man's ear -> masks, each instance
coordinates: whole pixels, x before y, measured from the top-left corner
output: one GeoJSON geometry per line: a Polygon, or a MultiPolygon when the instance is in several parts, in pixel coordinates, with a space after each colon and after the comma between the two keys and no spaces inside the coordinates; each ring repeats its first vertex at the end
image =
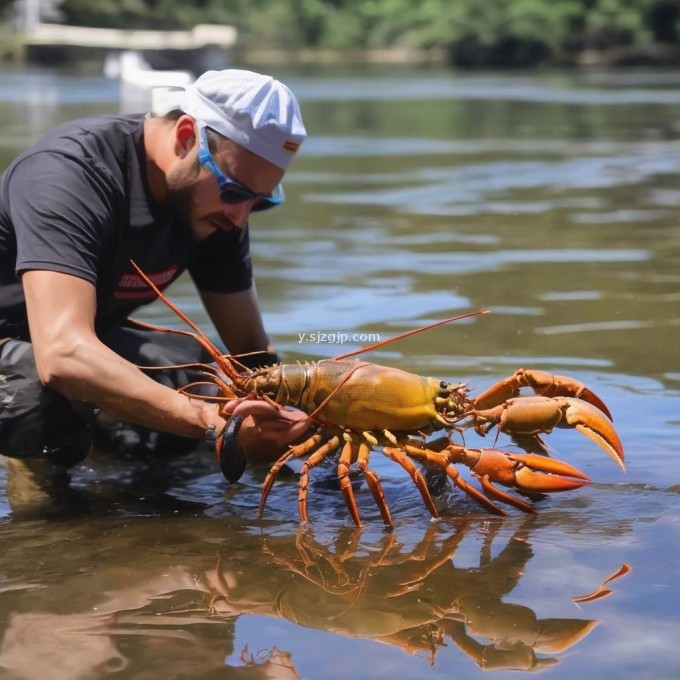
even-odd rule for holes
{"type": "Polygon", "coordinates": [[[197,131],[194,119],[187,115],[182,115],[177,121],[175,129],[175,151],[178,156],[184,158],[193,147],[196,142],[197,131]]]}

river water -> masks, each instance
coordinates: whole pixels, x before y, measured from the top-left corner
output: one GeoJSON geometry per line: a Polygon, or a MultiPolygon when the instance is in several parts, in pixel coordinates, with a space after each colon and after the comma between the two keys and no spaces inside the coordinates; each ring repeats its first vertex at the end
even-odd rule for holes
{"type": "MultiPolygon", "coordinates": [[[[354,482],[365,529],[352,528],[331,465],[314,470],[310,487],[310,529],[298,528],[296,470],[280,475],[262,520],[256,515],[264,469],[249,470],[240,483],[228,488],[209,454],[147,463],[124,461],[98,450],[74,471],[71,486],[48,499],[0,473],[0,678],[473,678],[491,670],[499,678],[542,669],[547,677],[678,678],[680,531],[680,187],[680,74],[647,72],[457,75],[437,70],[319,68],[290,73],[274,69],[299,95],[310,137],[286,180],[286,206],[253,219],[253,250],[259,292],[268,329],[286,361],[332,357],[359,347],[372,335],[387,337],[456,314],[485,307],[491,314],[430,331],[370,353],[369,360],[483,389],[522,366],[565,373],[584,381],[609,405],[625,449],[627,470],[624,474],[597,445],[573,429],[549,435],[550,452],[584,470],[594,481],[588,487],[538,500],[536,516],[510,509],[506,518],[492,517],[459,491],[448,488],[436,499],[443,516],[433,523],[407,473],[375,450],[371,464],[381,477],[396,526],[388,533],[360,476],[354,482]],[[585,598],[625,564],[632,569],[604,586],[603,597],[585,598]]],[[[0,72],[0,168],[50,126],[71,118],[129,108],[114,83],[99,77],[24,70],[0,72]]],[[[187,281],[170,288],[170,297],[207,329],[207,320],[187,281]]],[[[163,306],[154,305],[141,316],[173,327],[179,323],[163,306]]]]}

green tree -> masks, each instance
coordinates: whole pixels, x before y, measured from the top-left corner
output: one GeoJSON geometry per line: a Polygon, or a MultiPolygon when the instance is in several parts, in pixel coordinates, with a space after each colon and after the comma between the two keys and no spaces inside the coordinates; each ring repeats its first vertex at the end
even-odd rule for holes
{"type": "MultiPolygon", "coordinates": [[[[446,49],[457,64],[527,64],[546,59],[560,58],[586,50],[600,50],[616,47],[648,45],[660,41],[677,45],[680,41],[680,0],[483,0],[248,0],[62,0],[60,7],[65,23],[124,28],[189,28],[199,23],[221,23],[234,25],[239,29],[241,41],[247,45],[290,49],[309,48],[358,49],[400,47],[446,49]]],[[[0,19],[7,21],[14,11],[14,0],[0,0],[0,19]]]]}

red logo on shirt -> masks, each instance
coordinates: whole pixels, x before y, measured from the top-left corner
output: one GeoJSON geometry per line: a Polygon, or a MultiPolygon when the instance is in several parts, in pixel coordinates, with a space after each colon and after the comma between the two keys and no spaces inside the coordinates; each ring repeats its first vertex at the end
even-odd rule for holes
{"type": "MultiPolygon", "coordinates": [[[[135,271],[130,271],[123,274],[117,285],[114,295],[115,299],[136,299],[151,300],[156,298],[156,294],[135,271]]],[[[173,280],[179,268],[178,265],[172,265],[164,269],[154,272],[145,272],[147,276],[160,290],[164,290],[173,280]]]]}

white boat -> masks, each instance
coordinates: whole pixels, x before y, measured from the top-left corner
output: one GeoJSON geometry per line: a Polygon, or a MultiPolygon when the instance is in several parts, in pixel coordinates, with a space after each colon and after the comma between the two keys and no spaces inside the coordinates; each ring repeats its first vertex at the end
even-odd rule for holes
{"type": "Polygon", "coordinates": [[[184,87],[196,80],[191,72],[182,70],[156,70],[146,61],[140,52],[134,51],[124,51],[116,54],[109,54],[106,59],[104,67],[104,74],[107,78],[120,80],[121,86],[135,88],[142,90],[150,90],[157,87],[184,87]]]}
{"type": "MultiPolygon", "coordinates": [[[[119,100],[120,108],[120,113],[136,113],[153,110],[158,107],[158,102],[170,92],[174,91],[180,91],[195,80],[193,74],[188,71],[176,70],[159,70],[153,69],[138,51],[124,51],[119,53],[108,55],[104,65],[104,76],[110,79],[118,79],[120,84],[119,100]]],[[[173,107],[163,107],[169,110],[173,107]]]]}

